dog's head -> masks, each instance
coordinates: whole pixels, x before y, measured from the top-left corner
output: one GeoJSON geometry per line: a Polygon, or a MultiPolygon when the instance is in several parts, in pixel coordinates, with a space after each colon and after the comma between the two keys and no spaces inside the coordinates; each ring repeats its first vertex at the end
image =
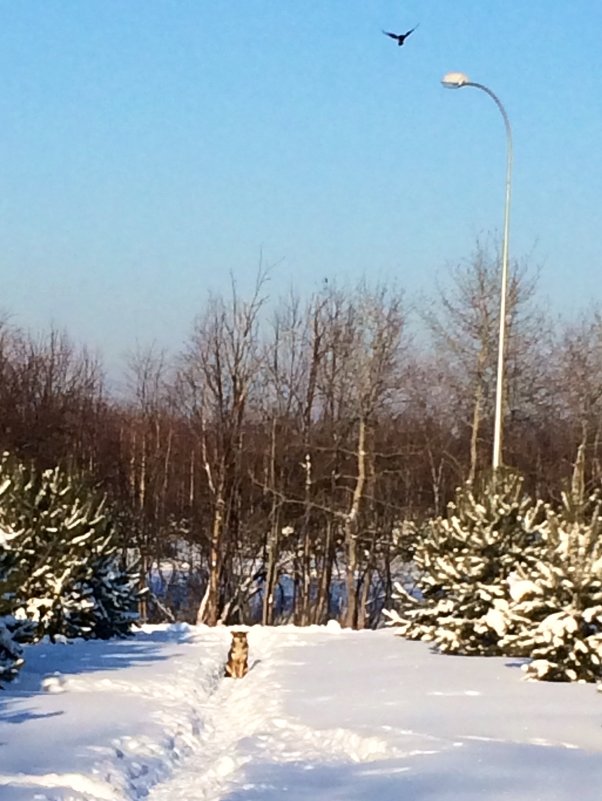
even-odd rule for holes
{"type": "Polygon", "coordinates": [[[233,631],[232,634],[233,641],[243,644],[247,644],[247,632],[241,631],[233,631]]]}

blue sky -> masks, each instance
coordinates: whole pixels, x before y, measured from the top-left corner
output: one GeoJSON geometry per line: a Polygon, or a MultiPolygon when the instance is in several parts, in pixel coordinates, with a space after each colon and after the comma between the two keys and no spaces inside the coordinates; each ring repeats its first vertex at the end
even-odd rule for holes
{"type": "Polygon", "coordinates": [[[439,82],[445,71],[461,70],[499,94],[512,122],[515,152],[510,250],[541,267],[540,293],[554,310],[574,312],[599,298],[602,239],[602,4],[597,0],[550,1],[478,0],[97,0],[0,0],[0,263],[3,274],[1,307],[25,327],[42,328],[53,322],[102,353],[110,365],[137,342],[179,347],[210,291],[226,290],[231,271],[243,293],[252,286],[261,252],[272,270],[271,292],[277,296],[293,284],[304,294],[318,287],[325,276],[345,283],[366,275],[400,284],[412,299],[444,279],[447,268],[470,254],[478,235],[502,228],[506,136],[500,115],[489,97],[473,89],[446,91],[439,82]],[[421,25],[400,49],[380,29],[402,31],[421,25]]]}

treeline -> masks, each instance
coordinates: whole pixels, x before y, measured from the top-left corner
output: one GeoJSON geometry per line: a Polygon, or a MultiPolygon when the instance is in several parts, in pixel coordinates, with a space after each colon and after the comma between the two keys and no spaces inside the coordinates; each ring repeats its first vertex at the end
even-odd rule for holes
{"type": "MultiPolygon", "coordinates": [[[[88,474],[118,515],[124,555],[134,559],[155,592],[142,600],[142,617],[173,616],[215,624],[218,620],[273,623],[287,618],[301,625],[338,617],[346,626],[373,626],[391,598],[396,569],[413,546],[407,523],[443,513],[457,486],[488,470],[491,457],[499,301],[499,262],[492,248],[478,246],[469,259],[451,271],[447,287],[413,307],[395,287],[325,285],[309,297],[268,298],[269,282],[260,276],[254,293],[243,299],[234,288],[228,295],[208,298],[180,352],[168,358],[157,346],[133,353],[127,366],[127,393],[110,392],[98,360],[56,330],[37,338],[4,321],[0,330],[0,448],[42,469],[55,466],[88,474]]],[[[503,460],[524,475],[526,492],[544,500],[558,499],[580,445],[585,446],[588,483],[600,482],[600,405],[602,401],[602,317],[596,312],[562,324],[537,309],[535,283],[520,265],[514,265],[509,293],[503,460]]]]}

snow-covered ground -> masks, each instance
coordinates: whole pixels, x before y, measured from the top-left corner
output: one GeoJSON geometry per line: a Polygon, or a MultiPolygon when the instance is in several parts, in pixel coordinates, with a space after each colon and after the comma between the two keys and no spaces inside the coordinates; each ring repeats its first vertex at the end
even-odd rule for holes
{"type": "Polygon", "coordinates": [[[252,670],[242,681],[221,678],[230,636],[229,630],[180,625],[144,628],[133,640],[32,646],[27,649],[27,664],[17,683],[0,692],[0,801],[100,800],[198,801],[297,801],[301,799],[410,801],[600,801],[602,782],[602,696],[590,685],[566,685],[524,682],[519,665],[502,658],[469,658],[433,655],[426,644],[401,640],[390,630],[356,632],[342,631],[335,625],[305,629],[252,627],[249,632],[252,670]]]}

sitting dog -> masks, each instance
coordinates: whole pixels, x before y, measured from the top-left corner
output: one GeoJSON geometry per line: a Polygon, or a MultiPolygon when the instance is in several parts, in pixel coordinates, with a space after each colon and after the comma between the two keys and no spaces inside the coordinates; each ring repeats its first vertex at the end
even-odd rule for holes
{"type": "Polygon", "coordinates": [[[248,659],[249,647],[247,637],[247,633],[242,631],[232,631],[232,643],[228,655],[228,660],[225,669],[225,677],[241,678],[245,676],[248,671],[248,659]]]}

